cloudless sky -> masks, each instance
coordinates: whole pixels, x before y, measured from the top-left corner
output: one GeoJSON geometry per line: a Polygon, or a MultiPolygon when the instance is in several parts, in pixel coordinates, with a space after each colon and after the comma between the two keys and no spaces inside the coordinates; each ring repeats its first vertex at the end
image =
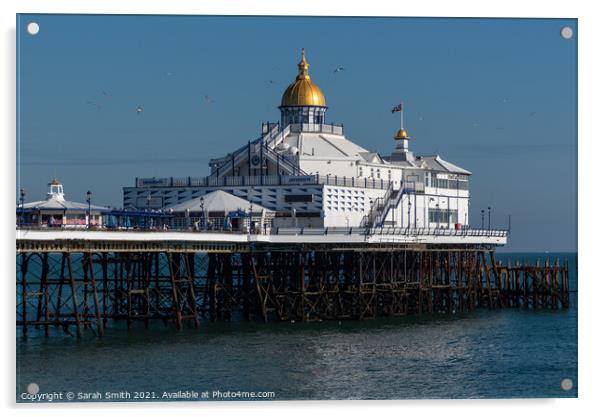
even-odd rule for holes
{"type": "Polygon", "coordinates": [[[366,148],[388,155],[395,145],[392,137],[399,125],[399,117],[390,113],[390,108],[402,100],[405,106],[405,125],[411,137],[411,149],[418,154],[437,155],[473,172],[471,179],[471,225],[481,227],[480,210],[492,207],[492,227],[507,227],[509,214],[513,215],[509,251],[574,251],[577,244],[577,169],[576,94],[577,22],[573,19],[473,19],[160,16],[20,15],[17,19],[18,88],[18,183],[27,190],[26,202],[43,198],[53,173],[64,183],[67,199],[84,202],[87,189],[93,192],[93,203],[122,206],[122,187],[134,185],[134,177],[201,176],[209,174],[208,159],[227,153],[259,136],[261,121],[279,121],[278,107],[283,90],[295,77],[301,48],[305,46],[311,76],[324,92],[329,108],[326,121],[344,124],[347,137],[366,148]],[[31,20],[40,24],[40,32],[32,37],[24,29],[31,20]],[[570,26],[576,35],[568,41],[560,36],[562,26],[570,26]],[[140,116],[135,112],[139,104],[144,110],[140,116]],[[333,73],[341,65],[346,70],[333,73]]]}

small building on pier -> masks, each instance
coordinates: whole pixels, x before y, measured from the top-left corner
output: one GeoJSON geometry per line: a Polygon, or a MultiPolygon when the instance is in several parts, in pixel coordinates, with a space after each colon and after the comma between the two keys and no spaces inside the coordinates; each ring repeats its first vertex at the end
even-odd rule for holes
{"type": "Polygon", "coordinates": [[[102,219],[103,215],[110,210],[108,207],[94,205],[89,202],[82,203],[66,200],[63,186],[58,179],[54,178],[48,185],[49,189],[45,200],[43,200],[20,204],[17,208],[17,222],[22,226],[83,228],[88,227],[99,227],[103,224],[102,219]]]}

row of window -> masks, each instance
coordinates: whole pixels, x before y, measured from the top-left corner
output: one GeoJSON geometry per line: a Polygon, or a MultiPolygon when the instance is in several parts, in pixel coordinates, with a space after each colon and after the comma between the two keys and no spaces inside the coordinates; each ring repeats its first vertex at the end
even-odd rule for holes
{"type": "MultiPolygon", "coordinates": [[[[368,178],[372,178],[381,179],[381,170],[379,169],[370,168],[370,174],[368,178]]],[[[363,167],[359,166],[359,177],[364,177],[364,174],[363,167]]],[[[387,177],[389,181],[391,181],[392,175],[391,170],[387,170],[387,177]]]]}
{"type": "Polygon", "coordinates": [[[458,211],[453,209],[442,209],[429,209],[429,223],[458,223],[458,211]]]}
{"type": "Polygon", "coordinates": [[[426,178],[426,186],[438,188],[442,188],[462,190],[468,190],[468,184],[469,184],[467,180],[456,180],[436,178],[430,178],[428,175],[426,178]]]}

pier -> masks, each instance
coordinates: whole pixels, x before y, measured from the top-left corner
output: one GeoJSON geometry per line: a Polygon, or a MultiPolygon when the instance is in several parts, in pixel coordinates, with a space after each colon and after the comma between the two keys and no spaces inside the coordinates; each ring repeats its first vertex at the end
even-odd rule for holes
{"type": "Polygon", "coordinates": [[[58,329],[79,336],[89,331],[101,337],[111,324],[122,320],[129,327],[140,324],[149,328],[154,321],[179,328],[202,326],[204,322],[224,320],[282,321],[359,320],[415,314],[450,314],[482,308],[564,309],[569,307],[568,265],[557,260],[544,260],[533,265],[502,264],[495,259],[495,248],[506,241],[506,232],[491,230],[385,230],[340,229],[275,229],[270,235],[172,231],[17,230],[17,323],[26,337],[32,327],[48,332],[58,329]]]}

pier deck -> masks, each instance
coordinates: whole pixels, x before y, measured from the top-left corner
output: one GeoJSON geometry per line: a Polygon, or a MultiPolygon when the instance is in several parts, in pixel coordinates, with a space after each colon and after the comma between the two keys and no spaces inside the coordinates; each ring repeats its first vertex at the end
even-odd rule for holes
{"type": "Polygon", "coordinates": [[[17,230],[17,251],[37,250],[41,251],[74,250],[78,251],[84,249],[99,251],[124,250],[130,248],[134,250],[142,249],[153,250],[175,245],[180,247],[203,248],[207,251],[212,246],[229,244],[237,251],[250,244],[356,244],[381,246],[385,244],[465,245],[482,245],[491,246],[504,245],[507,240],[507,230],[459,230],[437,229],[379,229],[371,231],[361,228],[299,229],[293,228],[279,229],[270,234],[254,234],[200,231],[159,231],[60,229],[25,229],[17,230]]]}

